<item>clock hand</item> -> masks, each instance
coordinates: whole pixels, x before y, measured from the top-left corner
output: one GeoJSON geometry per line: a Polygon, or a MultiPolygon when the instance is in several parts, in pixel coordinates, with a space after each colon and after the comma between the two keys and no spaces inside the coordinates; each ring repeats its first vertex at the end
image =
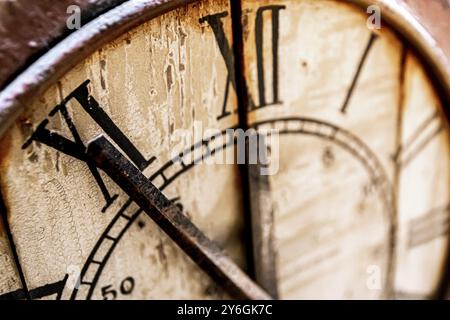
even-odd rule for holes
{"type": "Polygon", "coordinates": [[[29,292],[23,289],[20,289],[3,294],[0,295],[0,300],[9,300],[38,299],[56,294],[56,300],[60,300],[69,275],[65,275],[65,277],[60,281],[29,290],[29,292]]]}
{"type": "MultiPolygon", "coordinates": [[[[248,164],[247,169],[248,181],[249,207],[251,218],[252,242],[255,278],[257,283],[263,287],[273,298],[278,299],[278,289],[276,273],[276,251],[274,247],[274,224],[272,196],[271,197],[269,176],[261,173],[265,166],[259,162],[255,164],[248,164]]],[[[267,163],[267,147],[263,135],[259,135],[258,140],[260,138],[258,152],[263,163],[267,163]]],[[[247,146],[247,152],[251,149],[247,146]]]]}
{"type": "Polygon", "coordinates": [[[89,143],[87,154],[96,164],[100,168],[107,174],[149,215],[184,252],[227,291],[233,298],[258,300],[271,298],[268,294],[248,277],[225,253],[218,245],[203,234],[159,189],[154,186],[148,178],[127,159],[105,137],[101,136],[89,143]]]}

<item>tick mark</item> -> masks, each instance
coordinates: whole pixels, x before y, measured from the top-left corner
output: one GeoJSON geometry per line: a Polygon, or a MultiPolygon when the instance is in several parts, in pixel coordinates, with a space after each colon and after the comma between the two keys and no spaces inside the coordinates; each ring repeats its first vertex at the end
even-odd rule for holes
{"type": "Polygon", "coordinates": [[[369,40],[364,52],[360,61],[352,82],[348,91],[347,94],[346,98],[341,108],[341,112],[346,115],[347,108],[355,88],[358,80],[360,76],[361,72],[366,60],[367,60],[368,54],[375,41],[377,37],[376,33],[371,33],[369,40]]]}
{"type": "Polygon", "coordinates": [[[445,126],[442,122],[439,111],[436,111],[423,121],[407,140],[398,148],[393,157],[393,161],[405,167],[426,148],[441,132],[445,130],[445,126]]]}

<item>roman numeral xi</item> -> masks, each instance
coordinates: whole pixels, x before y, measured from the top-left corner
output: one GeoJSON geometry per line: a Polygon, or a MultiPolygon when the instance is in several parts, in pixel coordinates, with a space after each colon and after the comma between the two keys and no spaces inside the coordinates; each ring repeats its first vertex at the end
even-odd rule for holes
{"type": "MultiPolygon", "coordinates": [[[[278,62],[279,34],[279,25],[280,11],[287,7],[280,5],[271,5],[258,8],[255,20],[255,41],[257,65],[258,87],[258,103],[253,97],[249,96],[249,111],[268,106],[282,103],[279,97],[278,62]],[[264,15],[271,16],[271,55],[272,62],[271,97],[268,99],[268,93],[266,89],[266,84],[267,80],[265,67],[264,40],[264,15]]],[[[222,107],[221,114],[216,118],[219,120],[228,116],[233,112],[226,109],[231,87],[236,91],[236,83],[233,51],[224,29],[223,19],[229,15],[227,11],[203,17],[198,21],[201,23],[208,23],[213,30],[218,47],[225,62],[227,73],[227,79],[225,87],[225,95],[222,107]]]]}

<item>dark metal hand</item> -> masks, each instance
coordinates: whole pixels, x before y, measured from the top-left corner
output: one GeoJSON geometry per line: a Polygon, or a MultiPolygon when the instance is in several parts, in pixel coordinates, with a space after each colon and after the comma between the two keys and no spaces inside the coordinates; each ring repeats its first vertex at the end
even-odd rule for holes
{"type": "MultiPolygon", "coordinates": [[[[251,224],[252,236],[253,264],[256,282],[262,286],[274,299],[278,299],[278,290],[276,266],[276,251],[274,245],[274,225],[273,206],[268,175],[263,175],[261,171],[264,167],[259,163],[257,164],[251,164],[247,165],[248,182],[250,201],[251,224]]],[[[264,141],[259,145],[258,154],[263,157],[265,162],[267,159],[267,147],[264,141]]],[[[258,139],[265,139],[261,134],[258,139]]],[[[251,150],[248,146],[246,150],[251,150]]]]}
{"type": "Polygon", "coordinates": [[[166,233],[185,253],[230,294],[233,298],[258,300],[271,298],[266,292],[249,278],[225,253],[216,243],[207,237],[157,188],[152,184],[150,180],[114,147],[105,137],[101,136],[89,144],[87,154],[96,164],[100,168],[114,180],[166,233]]]}

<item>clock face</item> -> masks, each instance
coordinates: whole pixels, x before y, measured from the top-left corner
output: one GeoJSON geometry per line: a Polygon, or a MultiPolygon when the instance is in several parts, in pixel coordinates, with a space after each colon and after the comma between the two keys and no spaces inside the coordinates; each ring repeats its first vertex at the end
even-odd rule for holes
{"type": "Polygon", "coordinates": [[[185,246],[167,232],[137,200],[102,169],[85,151],[90,141],[102,135],[143,175],[206,237],[223,248],[231,261],[247,272],[272,296],[285,299],[306,298],[370,299],[383,298],[431,298],[437,296],[444,285],[449,240],[450,156],[446,107],[423,64],[407,41],[386,25],[378,29],[368,28],[366,11],[344,1],[312,0],[261,1],[242,0],[239,9],[226,0],[212,1],[201,0],[159,15],[116,38],[77,63],[70,71],[24,104],[24,109],[2,136],[0,158],[1,211],[0,230],[0,298],[65,299],[211,299],[234,297],[212,273],[201,268],[185,246]],[[270,160],[264,171],[259,164],[239,161],[239,130],[264,135],[258,151],[270,160]]]}

